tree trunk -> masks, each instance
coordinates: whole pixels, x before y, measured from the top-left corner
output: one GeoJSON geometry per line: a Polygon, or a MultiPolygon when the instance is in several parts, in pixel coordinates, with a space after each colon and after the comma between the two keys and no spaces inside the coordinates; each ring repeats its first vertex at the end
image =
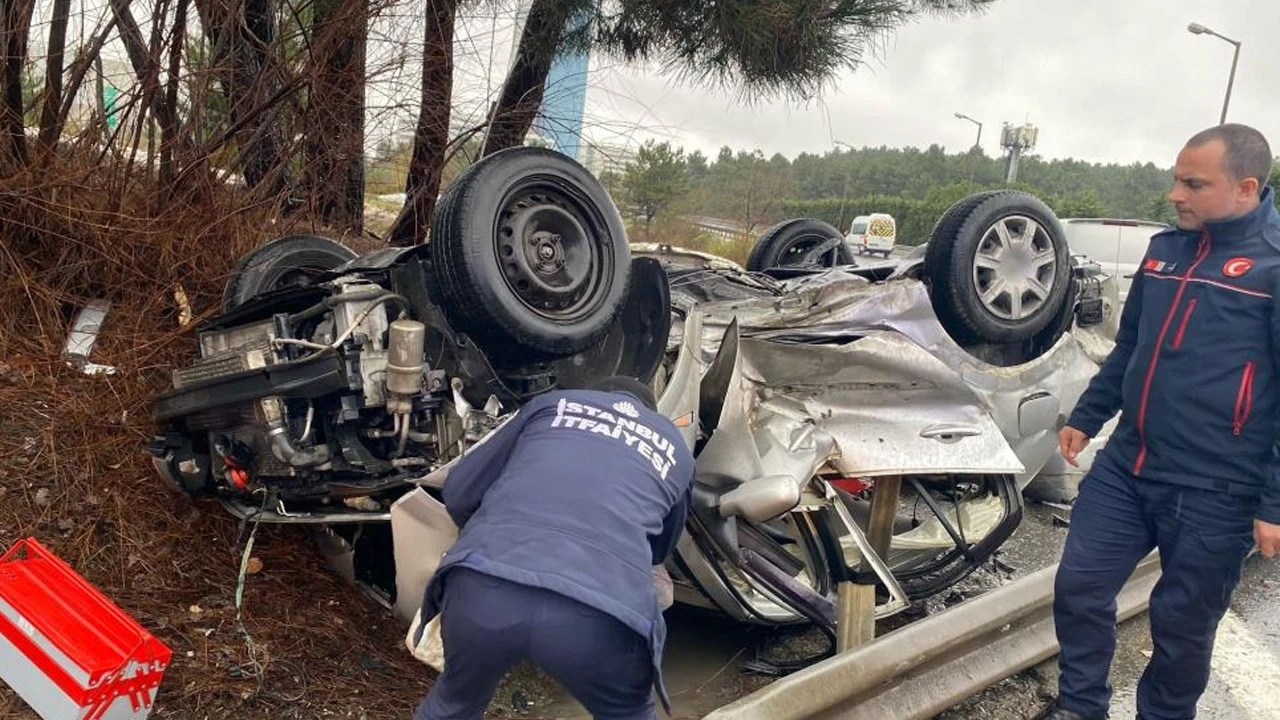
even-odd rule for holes
{"type": "Polygon", "coordinates": [[[272,195],[283,193],[289,185],[289,174],[276,122],[279,82],[269,63],[268,51],[275,39],[275,23],[270,0],[196,0],[197,11],[213,48],[213,59],[224,94],[228,102],[245,180],[249,187],[267,190],[272,195]],[[264,188],[263,183],[269,179],[269,185],[264,188]]]}
{"type": "MultiPolygon", "coordinates": [[[[134,73],[138,81],[144,103],[162,127],[171,127],[175,124],[176,109],[166,104],[165,98],[159,91],[159,76],[161,60],[159,47],[148,48],[141,31],[129,8],[130,0],[109,0],[134,73]]],[[[145,116],[139,112],[138,121],[140,128],[145,121],[145,116]]],[[[157,25],[153,33],[158,34],[160,29],[157,25]]],[[[160,12],[156,14],[162,17],[166,13],[160,12]]]]}
{"type": "Polygon", "coordinates": [[[172,111],[168,122],[161,127],[161,138],[160,180],[163,187],[169,187],[175,175],[173,158],[180,130],[177,110],[179,98],[180,75],[186,38],[186,26],[190,0],[178,0],[170,49],[168,73],[168,84],[166,88],[164,103],[172,111]]]}
{"type": "Polygon", "coordinates": [[[369,6],[368,0],[317,0],[313,6],[311,80],[306,113],[305,172],[309,198],[314,212],[330,227],[359,234],[362,229],[364,197],[364,166],[363,161],[365,78],[365,51],[369,6]]]}
{"type": "Polygon", "coordinates": [[[500,97],[490,116],[490,126],[480,155],[486,156],[503,149],[522,144],[540,108],[547,78],[562,36],[577,8],[575,3],[564,0],[534,0],[528,14],[514,62],[504,83],[500,97]]]}
{"type": "Polygon", "coordinates": [[[433,215],[446,158],[451,110],[453,70],[453,39],[457,0],[427,0],[423,61],[421,100],[411,159],[405,186],[406,202],[388,234],[388,241],[391,245],[404,247],[423,243],[433,215]]]}
{"type": "Polygon", "coordinates": [[[59,121],[62,98],[62,87],[66,38],[71,0],[54,0],[49,34],[45,76],[45,91],[42,104],[38,141],[41,153],[52,152],[61,134],[62,125],[59,121]]]}
{"type": "Polygon", "coordinates": [[[0,47],[4,53],[3,82],[3,102],[0,108],[0,131],[4,136],[0,150],[0,161],[10,173],[25,166],[28,161],[25,133],[22,73],[27,56],[28,39],[34,0],[4,0],[0,5],[0,47]]]}

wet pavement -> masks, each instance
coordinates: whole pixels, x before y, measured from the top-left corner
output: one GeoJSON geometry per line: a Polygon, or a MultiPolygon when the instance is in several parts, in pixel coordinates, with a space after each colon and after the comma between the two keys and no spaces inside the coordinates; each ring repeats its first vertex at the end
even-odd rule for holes
{"type": "MultiPolygon", "coordinates": [[[[1267,560],[1255,554],[1246,563],[1245,576],[1233,597],[1232,608],[1220,626],[1215,650],[1212,679],[1201,701],[1197,717],[1203,720],[1280,720],[1280,559],[1267,560]]],[[[938,720],[1025,720],[1032,717],[1056,694],[1057,666],[1053,659],[997,685],[938,716],[938,720]]],[[[1120,626],[1118,645],[1110,676],[1114,692],[1111,719],[1122,720],[1136,717],[1136,687],[1151,651],[1150,629],[1145,612],[1120,626]]],[[[1035,504],[1024,528],[1023,540],[1007,543],[1007,558],[1018,557],[1026,566],[1019,569],[1020,573],[1056,562],[1066,530],[1051,524],[1051,514],[1070,516],[1063,511],[1035,504]]]]}
{"type": "MultiPolygon", "coordinates": [[[[1221,625],[1214,661],[1214,676],[1200,705],[1201,720],[1280,720],[1280,560],[1266,560],[1256,555],[1247,561],[1245,577],[1233,600],[1232,611],[1221,625]]],[[[811,630],[769,631],[737,625],[711,613],[678,607],[669,612],[670,639],[663,665],[674,706],[673,718],[699,718],[716,708],[768,684],[773,679],[742,670],[742,663],[755,657],[762,640],[778,653],[814,653],[826,646],[821,635],[811,630]]],[[[997,555],[997,560],[949,591],[930,600],[913,615],[933,614],[969,597],[1056,562],[1067,530],[1060,520],[1069,517],[1068,509],[1030,502],[1022,526],[997,555]]],[[[1051,660],[1003,682],[937,716],[937,720],[1026,720],[1034,716],[1056,691],[1056,664],[1051,660]]],[[[1145,614],[1120,626],[1120,640],[1111,676],[1115,697],[1111,718],[1119,719],[1135,717],[1134,692],[1151,647],[1145,614]]],[[[590,716],[567,696],[553,692],[546,702],[530,708],[527,717],[585,720],[590,716]]],[[[878,624],[882,633],[904,623],[901,616],[878,624]]]]}

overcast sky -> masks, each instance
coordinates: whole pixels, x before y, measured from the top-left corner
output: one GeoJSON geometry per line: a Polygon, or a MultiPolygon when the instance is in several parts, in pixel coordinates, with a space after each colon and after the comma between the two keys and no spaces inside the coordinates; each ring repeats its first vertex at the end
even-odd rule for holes
{"type": "MultiPolygon", "coordinates": [[[[817,99],[805,105],[769,98],[748,106],[734,101],[735,93],[681,85],[649,68],[626,68],[592,57],[584,133],[591,140],[634,145],[655,137],[714,157],[721,146],[794,156],[802,152],[825,153],[838,141],[855,146],[927,146],[936,142],[953,153],[973,144],[977,127],[953,116],[960,111],[984,123],[981,143],[988,155],[999,155],[1000,124],[1030,122],[1040,128],[1037,155],[1103,162],[1154,162],[1167,168],[1187,136],[1218,121],[1234,46],[1213,36],[1189,34],[1187,24],[1195,21],[1243,43],[1228,119],[1252,124],[1264,132],[1280,154],[1280,94],[1275,90],[1280,69],[1280,0],[996,0],[985,13],[954,19],[926,18],[900,28],[865,65],[843,74],[817,99]]],[[[382,137],[410,133],[416,118],[423,0],[397,0],[374,25],[369,66],[376,79],[369,86],[369,148],[382,137]]],[[[509,59],[517,12],[513,3],[476,3],[461,17],[457,34],[454,119],[462,125],[480,123],[501,84],[509,59]]],[[[80,0],[71,37],[78,37],[107,15],[106,0],[80,0]]],[[[33,44],[41,44],[48,2],[39,2],[33,44]]],[[[112,42],[107,51],[123,59],[123,51],[112,42]]]]}
{"type": "Polygon", "coordinates": [[[1243,43],[1228,118],[1260,128],[1280,153],[1280,99],[1276,90],[1280,58],[1280,0],[997,0],[986,13],[955,19],[924,19],[901,28],[869,64],[842,75],[820,100],[803,106],[770,99],[749,107],[732,102],[730,94],[680,86],[649,71],[602,67],[594,60],[587,107],[589,137],[639,142],[649,137],[664,138],[713,157],[721,145],[793,156],[801,152],[822,153],[833,149],[833,140],[856,146],[926,146],[935,142],[954,153],[974,143],[977,126],[953,116],[958,110],[984,123],[981,142],[988,155],[1000,155],[999,132],[1002,122],[1031,122],[1040,128],[1037,154],[1105,162],[1151,161],[1168,167],[1187,136],[1218,121],[1234,46],[1213,36],[1189,34],[1187,24],[1195,21],[1243,43]]]}

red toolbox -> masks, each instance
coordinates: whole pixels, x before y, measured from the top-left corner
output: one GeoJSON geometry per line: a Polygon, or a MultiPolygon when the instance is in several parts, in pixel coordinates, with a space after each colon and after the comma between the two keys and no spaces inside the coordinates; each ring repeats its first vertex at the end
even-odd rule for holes
{"type": "Polygon", "coordinates": [[[0,678],[45,720],[142,720],[149,715],[162,675],[171,658],[171,651],[62,561],[33,538],[20,540],[0,558],[0,678]]]}

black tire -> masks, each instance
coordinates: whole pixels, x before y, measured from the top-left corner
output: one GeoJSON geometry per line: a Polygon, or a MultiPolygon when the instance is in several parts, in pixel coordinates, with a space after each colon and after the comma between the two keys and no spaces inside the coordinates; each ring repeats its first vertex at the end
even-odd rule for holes
{"type": "Polygon", "coordinates": [[[936,315],[955,340],[962,344],[1007,344],[1028,341],[1071,311],[1069,250],[1061,226],[1051,209],[1034,196],[1015,191],[999,190],[980,193],[962,199],[946,211],[933,230],[925,254],[923,269],[936,315]],[[1005,262],[1014,263],[1019,284],[1011,287],[1000,274],[1010,268],[1005,262]]]}
{"type": "Polygon", "coordinates": [[[747,270],[759,272],[776,267],[830,267],[855,264],[853,252],[847,247],[840,232],[830,224],[815,219],[800,218],[785,220],[769,228],[758,238],[748,256],[747,270]],[[838,239],[838,243],[833,249],[823,253],[816,265],[802,265],[801,260],[806,251],[829,239],[838,239]]]}
{"type": "Polygon", "coordinates": [[[490,351],[505,350],[493,359],[504,365],[566,357],[592,346],[607,334],[625,299],[631,253],[619,213],[606,191],[586,169],[568,157],[547,149],[516,147],[490,155],[469,168],[442,197],[433,220],[431,236],[432,275],[444,310],[453,325],[490,351]]]}
{"type": "Polygon", "coordinates": [[[358,256],[355,252],[331,239],[309,235],[294,235],[275,239],[242,257],[233,270],[224,290],[221,309],[227,313],[260,294],[292,285],[307,284],[316,276],[339,267],[358,256]]]}

